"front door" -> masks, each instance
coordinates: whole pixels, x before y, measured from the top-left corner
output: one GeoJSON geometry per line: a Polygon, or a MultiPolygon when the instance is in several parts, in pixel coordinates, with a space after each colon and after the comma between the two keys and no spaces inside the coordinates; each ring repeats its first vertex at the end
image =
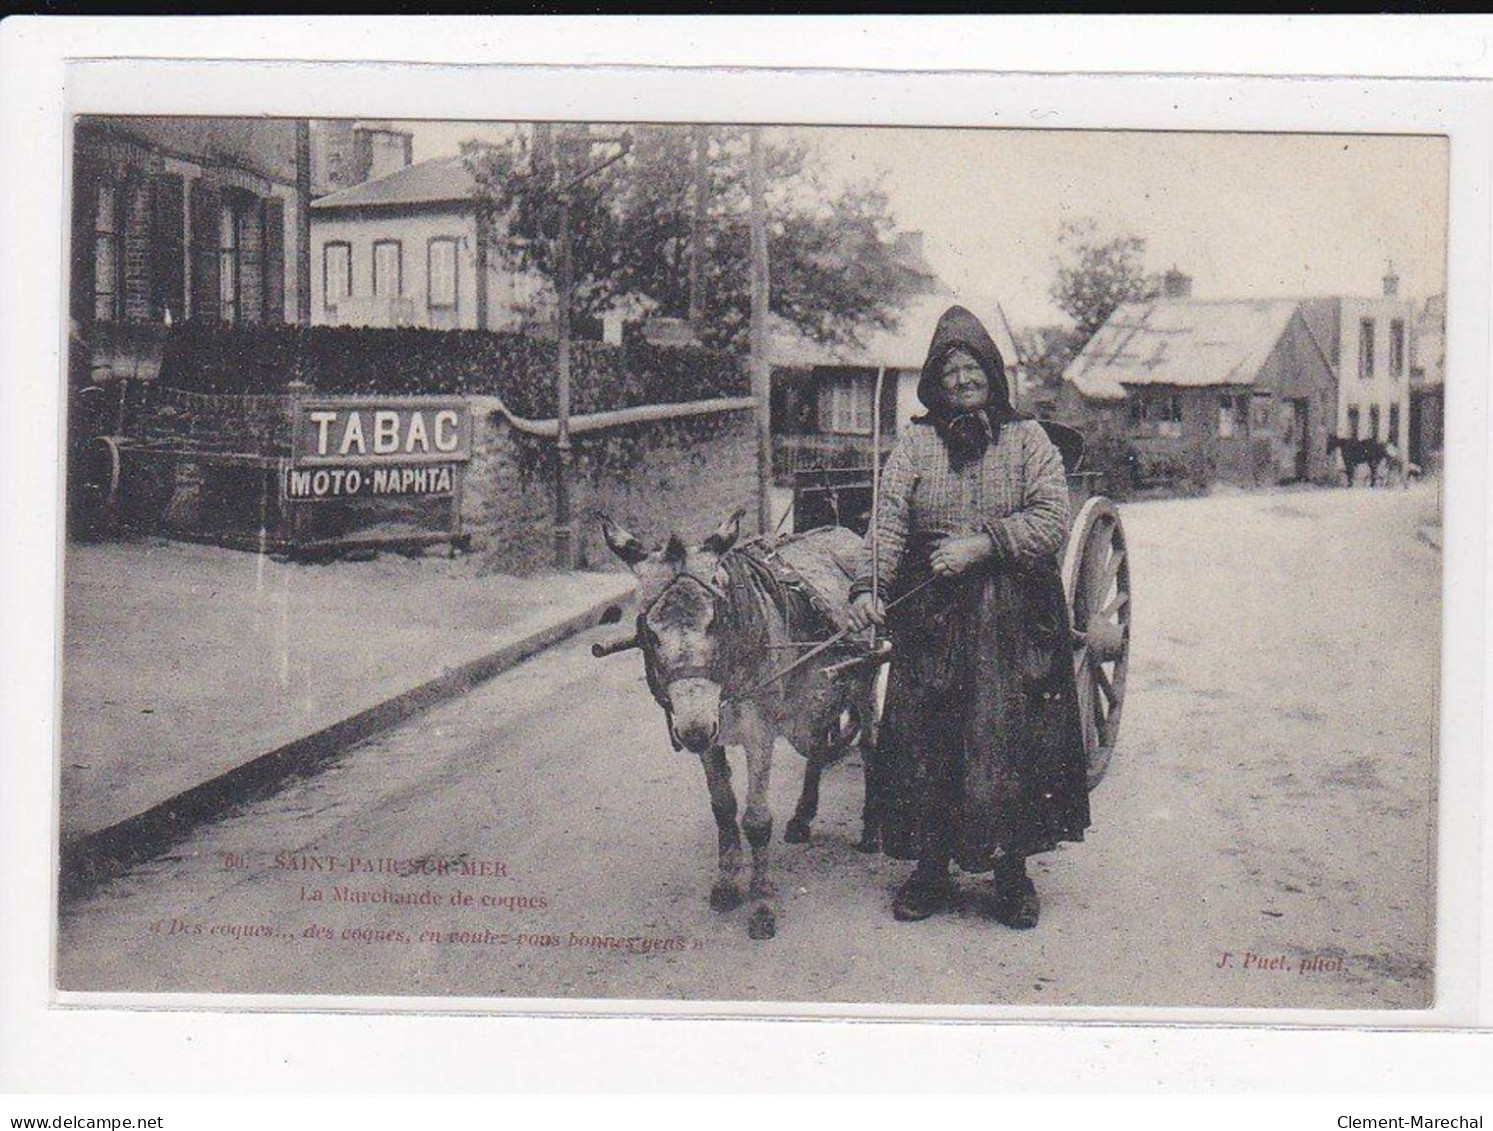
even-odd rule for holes
{"type": "Polygon", "coordinates": [[[1306,400],[1301,397],[1281,400],[1276,407],[1276,425],[1273,440],[1273,453],[1278,481],[1285,483],[1306,478],[1309,435],[1306,400]]]}
{"type": "Polygon", "coordinates": [[[1308,477],[1310,432],[1308,416],[1308,398],[1295,398],[1291,400],[1294,416],[1294,429],[1296,444],[1295,475],[1297,480],[1304,480],[1308,477]]]}

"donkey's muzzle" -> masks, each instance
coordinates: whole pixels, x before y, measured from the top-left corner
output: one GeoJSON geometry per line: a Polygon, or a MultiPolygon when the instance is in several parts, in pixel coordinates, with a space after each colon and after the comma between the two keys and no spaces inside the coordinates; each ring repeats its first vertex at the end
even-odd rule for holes
{"type": "Polygon", "coordinates": [[[716,742],[719,732],[721,686],[705,678],[685,678],[672,681],[667,686],[671,729],[677,742],[690,751],[698,754],[707,752],[716,742]]]}

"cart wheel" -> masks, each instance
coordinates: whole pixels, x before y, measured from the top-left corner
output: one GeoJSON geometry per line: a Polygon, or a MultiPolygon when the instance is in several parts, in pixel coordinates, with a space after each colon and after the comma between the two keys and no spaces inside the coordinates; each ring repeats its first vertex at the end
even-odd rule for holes
{"type": "Polygon", "coordinates": [[[168,508],[175,494],[176,458],[168,452],[131,450],[124,455],[119,510],[124,525],[137,531],[156,532],[164,524],[168,508]]]}
{"type": "Polygon", "coordinates": [[[121,470],[121,457],[117,441],[111,436],[95,436],[83,445],[77,460],[78,481],[73,486],[77,520],[81,531],[95,535],[107,534],[117,519],[121,470]]]}
{"type": "Polygon", "coordinates": [[[1117,509],[1109,499],[1098,495],[1084,503],[1075,521],[1064,553],[1063,578],[1074,635],[1074,664],[1082,726],[1088,759],[1088,782],[1090,789],[1102,778],[1117,743],[1127,673],[1130,633],[1130,575],[1124,532],[1117,509]]]}

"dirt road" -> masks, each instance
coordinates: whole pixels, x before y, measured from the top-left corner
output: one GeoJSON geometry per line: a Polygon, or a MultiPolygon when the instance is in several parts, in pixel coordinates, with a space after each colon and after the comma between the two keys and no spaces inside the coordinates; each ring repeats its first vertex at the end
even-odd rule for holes
{"type": "MultiPolygon", "coordinates": [[[[888,901],[907,866],[857,854],[860,772],[848,763],[828,773],[813,844],[775,846],[782,908],[776,940],[750,942],[743,911],[718,916],[705,906],[716,842],[698,761],[670,748],[635,654],[593,661],[588,634],[350,753],[336,768],[199,833],[173,853],[63,909],[59,977],[63,989],[798,1001],[1405,1008],[1430,1004],[1433,936],[1434,733],[1440,554],[1416,532],[1435,515],[1435,486],[1407,490],[1299,491],[1134,504],[1123,509],[1131,548],[1135,619],[1130,681],[1119,753],[1094,797],[1091,836],[1034,862],[1044,913],[1036,931],[1012,933],[985,917],[974,878],[958,911],[916,925],[893,922],[888,901]]],[[[803,763],[781,746],[773,787],[779,830],[791,809],[803,763]]]]}

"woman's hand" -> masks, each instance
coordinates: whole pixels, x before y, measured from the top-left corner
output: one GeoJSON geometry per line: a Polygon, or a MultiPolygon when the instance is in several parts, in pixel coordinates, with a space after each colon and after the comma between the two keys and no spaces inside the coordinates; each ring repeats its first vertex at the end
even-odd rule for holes
{"type": "Polygon", "coordinates": [[[930,563],[935,575],[945,577],[958,576],[971,567],[993,555],[994,548],[990,535],[982,533],[963,536],[948,536],[936,544],[930,558],[930,563]]]}
{"type": "Polygon", "coordinates": [[[873,624],[880,625],[884,624],[885,614],[883,603],[869,592],[864,592],[857,595],[852,602],[849,613],[849,627],[858,633],[867,629],[873,624]]]}

